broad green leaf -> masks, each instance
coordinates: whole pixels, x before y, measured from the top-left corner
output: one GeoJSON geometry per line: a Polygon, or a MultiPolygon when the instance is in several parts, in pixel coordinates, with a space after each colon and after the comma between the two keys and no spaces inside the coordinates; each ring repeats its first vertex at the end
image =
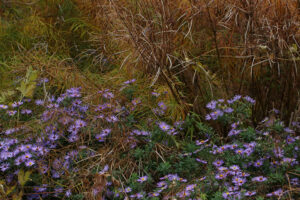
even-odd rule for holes
{"type": "Polygon", "coordinates": [[[15,94],[15,91],[9,90],[8,91],[4,91],[0,93],[0,103],[3,103],[4,102],[9,98],[15,94]]]}
{"type": "Polygon", "coordinates": [[[23,186],[25,184],[24,177],[24,171],[21,169],[18,173],[18,180],[20,185],[23,186]]]}
{"type": "Polygon", "coordinates": [[[33,95],[34,90],[36,86],[36,81],[38,77],[38,72],[37,70],[33,70],[32,67],[29,67],[27,71],[25,79],[21,81],[20,87],[17,88],[18,91],[20,91],[23,97],[32,97],[33,95]]]}
{"type": "Polygon", "coordinates": [[[12,200],[22,200],[23,192],[21,191],[20,190],[19,194],[14,194],[12,198],[12,200]]]}
{"type": "Polygon", "coordinates": [[[9,187],[6,192],[6,195],[8,195],[13,192],[16,187],[16,185],[9,187]]]}
{"type": "Polygon", "coordinates": [[[3,194],[1,196],[5,194],[4,186],[2,186],[6,183],[2,180],[0,182],[0,194],[3,194]]]}
{"type": "Polygon", "coordinates": [[[21,186],[23,187],[29,179],[30,176],[32,172],[30,171],[28,171],[24,172],[24,170],[20,170],[18,174],[18,180],[21,186]]]}

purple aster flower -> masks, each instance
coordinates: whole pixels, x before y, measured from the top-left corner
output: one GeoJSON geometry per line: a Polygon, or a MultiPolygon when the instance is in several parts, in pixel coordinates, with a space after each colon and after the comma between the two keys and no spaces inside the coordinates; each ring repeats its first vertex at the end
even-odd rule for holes
{"type": "Polygon", "coordinates": [[[28,102],[26,103],[31,102],[31,99],[26,99],[28,98],[24,99],[23,98],[23,102],[28,102]]]}
{"type": "Polygon", "coordinates": [[[231,186],[227,188],[229,192],[233,192],[239,190],[239,187],[237,186],[231,186]]]}
{"type": "Polygon", "coordinates": [[[138,193],[134,196],[138,199],[142,199],[144,196],[144,192],[140,192],[138,193]]]}
{"type": "Polygon", "coordinates": [[[210,115],[211,114],[207,114],[205,117],[205,121],[206,119],[207,121],[212,119],[210,115]]]}
{"type": "Polygon", "coordinates": [[[71,134],[70,136],[69,134],[68,141],[72,143],[78,141],[79,139],[78,135],[74,134],[71,134]]]}
{"type": "Polygon", "coordinates": [[[20,106],[24,103],[21,101],[17,102],[14,102],[12,105],[13,108],[15,108],[20,106]]]}
{"type": "Polygon", "coordinates": [[[109,166],[107,165],[103,166],[105,167],[98,173],[101,175],[105,174],[109,169],[109,166]]]}
{"type": "Polygon", "coordinates": [[[237,122],[235,122],[231,124],[231,128],[234,129],[236,129],[240,123],[239,121],[237,122]]]}
{"type": "Polygon", "coordinates": [[[170,174],[168,175],[167,176],[167,177],[169,181],[177,181],[181,178],[176,174],[170,174]]]}
{"type": "Polygon", "coordinates": [[[262,176],[259,176],[252,178],[252,181],[255,182],[263,182],[267,180],[267,178],[262,176]]]}
{"type": "Polygon", "coordinates": [[[196,145],[198,145],[198,146],[203,144],[209,141],[209,139],[205,139],[207,140],[199,140],[201,141],[197,140],[196,141],[196,145]]]}
{"type": "Polygon", "coordinates": [[[216,168],[218,169],[218,171],[225,173],[229,172],[228,171],[228,168],[226,167],[221,166],[221,167],[216,168]]]}
{"type": "Polygon", "coordinates": [[[130,79],[132,80],[128,80],[122,83],[125,84],[127,84],[125,85],[132,83],[133,83],[137,80],[135,79],[130,79]]]}
{"type": "Polygon", "coordinates": [[[230,104],[231,104],[240,99],[241,97],[241,95],[237,95],[232,98],[234,99],[228,100],[226,101],[230,104]]]}
{"type": "MultiPolygon", "coordinates": [[[[282,196],[283,194],[283,190],[281,189],[279,189],[269,194],[273,194],[270,196],[282,196]]],[[[268,194],[267,195],[268,197],[268,194]]]]}
{"type": "Polygon", "coordinates": [[[24,160],[27,160],[31,158],[33,156],[29,153],[26,153],[22,156],[24,160]]]}
{"type": "Polygon", "coordinates": [[[247,156],[250,156],[253,152],[254,150],[252,148],[248,148],[244,150],[243,154],[247,156]]]}
{"type": "Polygon", "coordinates": [[[288,135],[286,140],[287,144],[291,144],[295,142],[295,138],[290,136],[289,137],[288,135]]]}
{"type": "Polygon", "coordinates": [[[9,169],[10,165],[9,163],[2,163],[0,166],[0,170],[3,172],[9,169]]]}
{"type": "Polygon", "coordinates": [[[175,122],[174,123],[174,127],[179,128],[177,129],[181,129],[181,127],[184,123],[184,121],[177,121],[175,122]]]}
{"type": "Polygon", "coordinates": [[[234,171],[239,171],[240,169],[240,167],[236,165],[232,165],[231,167],[230,165],[230,169],[234,171]]]}
{"type": "Polygon", "coordinates": [[[232,182],[237,186],[242,186],[246,181],[246,179],[242,178],[235,176],[237,177],[233,177],[232,182]]]}
{"type": "Polygon", "coordinates": [[[236,148],[235,153],[239,155],[243,155],[244,150],[242,149],[237,149],[236,148]]]}
{"type": "Polygon", "coordinates": [[[81,105],[82,103],[82,101],[78,99],[75,99],[72,103],[73,106],[77,107],[81,105]]]}
{"type": "Polygon", "coordinates": [[[81,97],[80,90],[82,89],[80,87],[78,88],[71,88],[66,91],[66,95],[69,97],[74,97],[72,98],[77,97],[81,97]]]}
{"type": "Polygon", "coordinates": [[[22,111],[21,109],[21,114],[27,114],[28,115],[32,113],[32,110],[27,109],[23,109],[22,111]]]}
{"type": "Polygon", "coordinates": [[[108,135],[104,134],[98,134],[94,137],[100,142],[104,142],[106,140],[106,136],[108,135]]]}
{"type": "Polygon", "coordinates": [[[4,135],[9,135],[16,132],[18,129],[14,128],[10,128],[12,129],[7,129],[4,133],[6,134],[4,135]]]}
{"type": "Polygon", "coordinates": [[[140,98],[136,98],[132,100],[131,103],[135,106],[141,103],[141,102],[140,98]]]}
{"type": "Polygon", "coordinates": [[[141,177],[136,181],[141,183],[147,181],[148,177],[147,176],[143,176],[141,177]]]}
{"type": "Polygon", "coordinates": [[[223,160],[215,160],[213,163],[213,165],[217,167],[221,166],[224,162],[223,160]]]}
{"type": "Polygon", "coordinates": [[[283,129],[285,130],[284,131],[288,133],[294,133],[295,131],[287,127],[283,129]]]}
{"type": "Polygon", "coordinates": [[[249,143],[248,147],[251,148],[255,148],[256,144],[256,142],[252,142],[250,143],[249,143]]]}
{"type": "Polygon", "coordinates": [[[196,161],[202,163],[203,164],[207,164],[207,161],[199,159],[200,158],[196,158],[196,161]]]}
{"type": "Polygon", "coordinates": [[[245,172],[239,172],[238,171],[237,176],[243,177],[247,177],[251,175],[250,174],[245,172]]]}
{"type": "Polygon", "coordinates": [[[7,114],[10,116],[14,116],[17,112],[18,111],[9,110],[8,112],[7,110],[7,114]]]}
{"type": "Polygon", "coordinates": [[[197,185],[195,184],[189,184],[191,185],[187,185],[185,189],[187,191],[193,191],[197,185]]]}
{"type": "Polygon", "coordinates": [[[69,188],[65,193],[66,198],[67,197],[70,197],[72,194],[71,190],[69,188]]]}
{"type": "Polygon", "coordinates": [[[7,105],[0,104],[0,109],[6,110],[8,107],[7,105]]]}
{"type": "Polygon", "coordinates": [[[103,129],[101,133],[107,135],[111,132],[111,129],[103,129]]]}
{"type": "Polygon", "coordinates": [[[160,94],[156,92],[152,92],[151,94],[156,97],[160,96],[160,94]]]}
{"type": "Polygon", "coordinates": [[[220,110],[214,110],[216,111],[212,112],[209,114],[212,120],[214,120],[219,119],[217,118],[223,116],[224,113],[220,110]]]}
{"type": "Polygon", "coordinates": [[[113,123],[119,121],[119,119],[115,116],[113,115],[108,117],[105,119],[109,122],[113,123]]]}
{"type": "Polygon", "coordinates": [[[239,146],[236,144],[231,144],[230,147],[231,150],[233,150],[239,146]]]}
{"type": "Polygon", "coordinates": [[[205,106],[209,109],[214,110],[216,108],[217,102],[218,101],[214,101],[214,100],[210,102],[205,106]]]}
{"type": "Polygon", "coordinates": [[[159,124],[158,124],[160,129],[163,131],[168,131],[171,127],[167,124],[164,122],[159,122],[159,124]]]}
{"type": "Polygon", "coordinates": [[[225,200],[226,199],[232,198],[230,197],[234,194],[231,192],[224,192],[223,194],[222,192],[222,196],[225,200]]]}
{"type": "Polygon", "coordinates": [[[235,110],[229,107],[227,109],[226,107],[223,111],[226,113],[231,113],[235,110]]]}
{"type": "Polygon", "coordinates": [[[168,135],[177,135],[178,133],[175,128],[170,128],[167,132],[168,135]]]}
{"type": "Polygon", "coordinates": [[[161,102],[158,103],[159,108],[163,109],[161,110],[166,110],[167,108],[168,107],[164,104],[165,103],[161,101],[161,102]]]}
{"type": "Polygon", "coordinates": [[[141,131],[141,135],[146,136],[150,135],[150,132],[146,131],[141,131]]]}
{"type": "Polygon", "coordinates": [[[188,197],[192,194],[191,193],[190,191],[183,190],[185,191],[180,192],[176,194],[177,197],[182,198],[188,197]]]}
{"type": "Polygon", "coordinates": [[[255,104],[255,100],[248,96],[245,96],[244,99],[250,103],[253,104],[255,104]]]}
{"type": "Polygon", "coordinates": [[[254,162],[254,166],[257,167],[259,167],[263,165],[263,160],[259,159],[261,160],[256,160],[258,161],[254,162]]]}
{"type": "Polygon", "coordinates": [[[297,160],[293,158],[283,158],[282,161],[282,163],[286,163],[291,164],[295,161],[297,160]]]}
{"type": "Polygon", "coordinates": [[[85,122],[82,120],[79,119],[75,121],[75,124],[76,128],[81,128],[86,126],[86,122],[85,122]]]}
{"type": "Polygon", "coordinates": [[[50,141],[55,141],[59,139],[61,137],[57,134],[50,134],[48,137],[50,141]]]}
{"type": "Polygon", "coordinates": [[[247,191],[243,194],[246,196],[252,196],[256,194],[256,191],[247,191]]]}
{"type": "Polygon", "coordinates": [[[275,148],[274,148],[273,152],[274,152],[275,157],[280,158],[282,158],[284,155],[284,150],[279,147],[275,148]]]}
{"type": "Polygon", "coordinates": [[[65,125],[69,124],[72,120],[72,118],[65,116],[61,118],[60,117],[59,122],[64,125],[65,125]]]}
{"type": "Polygon", "coordinates": [[[36,85],[40,85],[44,83],[48,83],[49,81],[49,79],[47,78],[40,78],[39,83],[36,85]]]}
{"type": "Polygon", "coordinates": [[[237,135],[241,132],[241,130],[231,129],[228,134],[228,136],[232,136],[237,135]]]}
{"type": "Polygon", "coordinates": [[[126,187],[124,190],[125,193],[129,193],[133,190],[129,187],[126,187]]]}
{"type": "Polygon", "coordinates": [[[25,164],[27,167],[30,167],[34,165],[35,163],[35,161],[30,159],[26,161],[25,164]]]}
{"type": "Polygon", "coordinates": [[[292,178],[290,181],[290,183],[293,185],[297,185],[295,186],[299,185],[299,178],[292,178]]]}
{"type": "Polygon", "coordinates": [[[150,198],[151,197],[157,197],[161,194],[158,192],[152,192],[148,194],[150,198]]]}
{"type": "Polygon", "coordinates": [[[228,174],[221,172],[223,173],[220,173],[216,174],[215,178],[220,180],[221,179],[225,179],[227,175],[228,174]]]}
{"type": "Polygon", "coordinates": [[[68,131],[72,134],[77,134],[79,132],[79,128],[77,127],[75,126],[77,125],[71,125],[68,129],[68,131]]]}

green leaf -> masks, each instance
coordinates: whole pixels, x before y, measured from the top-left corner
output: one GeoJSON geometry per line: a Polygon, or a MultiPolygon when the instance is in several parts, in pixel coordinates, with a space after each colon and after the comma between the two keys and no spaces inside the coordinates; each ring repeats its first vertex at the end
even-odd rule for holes
{"type": "Polygon", "coordinates": [[[5,91],[1,92],[0,97],[0,103],[4,103],[9,98],[15,94],[15,91],[9,90],[7,91],[5,91]]]}
{"type": "Polygon", "coordinates": [[[23,187],[29,179],[32,172],[30,171],[24,172],[24,170],[20,170],[18,174],[18,178],[19,184],[23,187]]]}
{"type": "Polygon", "coordinates": [[[19,194],[14,194],[12,198],[12,200],[22,200],[23,193],[21,190],[19,194]]]}
{"type": "Polygon", "coordinates": [[[17,185],[15,185],[10,187],[9,187],[6,192],[6,195],[8,195],[13,192],[17,185]]]}
{"type": "Polygon", "coordinates": [[[30,99],[33,95],[34,90],[36,86],[36,81],[38,77],[38,72],[37,70],[33,70],[32,67],[29,67],[27,71],[25,79],[21,81],[20,87],[17,88],[18,91],[20,91],[23,97],[30,97],[30,99]]]}

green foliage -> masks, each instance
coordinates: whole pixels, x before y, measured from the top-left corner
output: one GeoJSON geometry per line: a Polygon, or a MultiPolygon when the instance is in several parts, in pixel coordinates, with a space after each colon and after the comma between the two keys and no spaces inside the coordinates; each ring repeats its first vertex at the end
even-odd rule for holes
{"type": "Polygon", "coordinates": [[[22,170],[20,170],[18,174],[18,179],[19,183],[22,187],[27,183],[25,182],[29,181],[30,176],[32,172],[31,171],[27,171],[25,172],[22,170]]]}
{"type": "Polygon", "coordinates": [[[23,97],[27,97],[32,98],[36,85],[36,81],[38,77],[38,72],[37,70],[33,70],[32,67],[29,67],[27,70],[26,76],[25,76],[24,80],[21,81],[20,87],[17,87],[16,89],[21,92],[21,100],[23,97]]]}
{"type": "Polygon", "coordinates": [[[241,132],[241,137],[242,137],[244,141],[250,142],[254,140],[256,136],[256,132],[254,128],[252,127],[248,127],[247,129],[241,132]]]}
{"type": "Polygon", "coordinates": [[[215,193],[212,199],[213,200],[222,200],[225,198],[222,197],[222,193],[220,192],[216,192],[218,193],[215,193]]]}
{"type": "Polygon", "coordinates": [[[8,99],[10,99],[15,93],[16,92],[12,90],[8,90],[6,91],[2,91],[0,94],[0,103],[3,103],[8,101],[8,99]]]}
{"type": "Polygon", "coordinates": [[[162,174],[167,174],[167,172],[171,169],[172,165],[168,162],[162,162],[162,164],[161,162],[157,168],[157,171],[161,173],[162,174]]]}
{"type": "Polygon", "coordinates": [[[269,174],[270,179],[268,181],[269,184],[275,184],[273,185],[280,184],[284,184],[285,180],[286,182],[285,178],[286,178],[284,174],[284,172],[280,172],[282,173],[273,173],[269,174]]]}
{"type": "Polygon", "coordinates": [[[77,194],[73,195],[69,198],[72,200],[83,200],[84,199],[84,195],[82,194],[77,194]]]}

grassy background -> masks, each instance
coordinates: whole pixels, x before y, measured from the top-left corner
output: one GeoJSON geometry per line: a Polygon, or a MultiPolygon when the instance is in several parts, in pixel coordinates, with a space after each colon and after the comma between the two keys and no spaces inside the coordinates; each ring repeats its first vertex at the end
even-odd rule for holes
{"type": "MultiPolygon", "coordinates": [[[[169,0],[165,1],[153,0],[132,1],[122,0],[116,1],[102,0],[98,1],[84,0],[43,0],[39,1],[2,1],[0,8],[0,78],[0,88],[5,93],[18,82],[17,76],[24,74],[29,66],[37,69],[54,84],[58,91],[67,87],[81,85],[88,90],[112,85],[137,76],[142,83],[155,88],[163,88],[169,91],[168,102],[174,106],[173,119],[183,117],[191,110],[199,114],[204,114],[203,105],[215,97],[227,97],[237,93],[250,95],[257,100],[253,122],[256,123],[274,107],[280,110],[285,121],[289,121],[299,99],[299,21],[299,2],[290,0],[250,1],[246,4],[236,0],[224,1],[220,0],[208,1],[169,0]]],[[[142,86],[139,93],[144,94],[142,86]]]]}

